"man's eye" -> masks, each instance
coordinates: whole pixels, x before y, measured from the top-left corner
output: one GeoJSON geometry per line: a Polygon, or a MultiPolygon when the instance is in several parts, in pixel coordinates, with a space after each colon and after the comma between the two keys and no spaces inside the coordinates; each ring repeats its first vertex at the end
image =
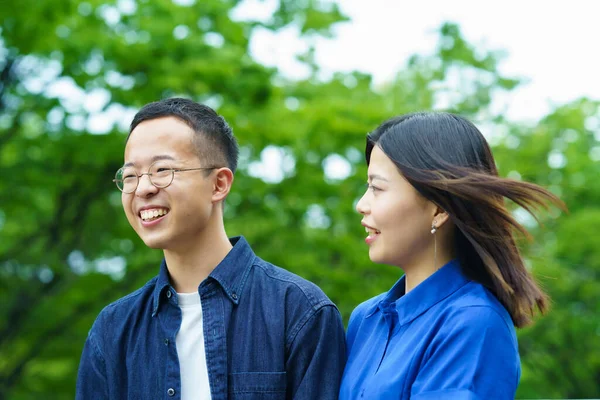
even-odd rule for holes
{"type": "Polygon", "coordinates": [[[161,166],[155,168],[152,173],[154,177],[166,177],[170,175],[172,170],[172,168],[167,166],[161,166]]]}

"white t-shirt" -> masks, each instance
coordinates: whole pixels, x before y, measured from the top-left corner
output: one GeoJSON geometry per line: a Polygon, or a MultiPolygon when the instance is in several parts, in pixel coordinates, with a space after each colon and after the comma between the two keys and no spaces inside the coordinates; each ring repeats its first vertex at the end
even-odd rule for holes
{"type": "Polygon", "coordinates": [[[180,366],[181,386],[181,400],[211,400],[211,396],[206,359],[203,328],[202,309],[199,293],[195,292],[193,293],[177,293],[178,303],[182,312],[182,320],[179,332],[176,337],[176,347],[180,366]]]}

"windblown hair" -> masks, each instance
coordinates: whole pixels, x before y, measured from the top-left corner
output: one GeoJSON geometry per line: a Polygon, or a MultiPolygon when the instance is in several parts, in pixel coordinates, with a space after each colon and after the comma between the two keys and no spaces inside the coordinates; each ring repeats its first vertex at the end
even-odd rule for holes
{"type": "Polygon", "coordinates": [[[535,184],[499,177],[490,147],[481,133],[471,122],[459,116],[447,113],[420,112],[401,116],[387,120],[367,136],[366,160],[369,165],[372,150],[376,145],[393,161],[405,179],[423,196],[447,212],[455,226],[455,249],[465,275],[488,288],[508,310],[516,327],[523,327],[530,324],[537,308],[543,315],[549,307],[549,298],[540,288],[526,267],[515,240],[515,230],[529,237],[528,231],[515,220],[505,205],[505,198],[509,199],[531,213],[540,208],[548,209],[553,204],[565,210],[565,205],[557,196],[535,184]]]}

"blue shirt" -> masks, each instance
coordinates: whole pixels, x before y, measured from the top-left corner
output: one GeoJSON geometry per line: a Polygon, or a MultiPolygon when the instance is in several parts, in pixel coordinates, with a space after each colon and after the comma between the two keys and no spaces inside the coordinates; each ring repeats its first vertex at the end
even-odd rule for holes
{"type": "Polygon", "coordinates": [[[493,294],[481,285],[467,279],[462,273],[458,261],[451,261],[405,295],[405,277],[401,278],[390,291],[362,303],[352,313],[347,332],[348,359],[340,390],[340,400],[359,399],[399,399],[428,400],[432,399],[467,400],[514,399],[520,375],[520,364],[515,329],[509,314],[493,294]]]}
{"type": "MultiPolygon", "coordinates": [[[[337,399],[340,381],[345,361],[345,340],[342,320],[336,307],[317,286],[287,271],[267,263],[256,256],[243,237],[232,239],[233,247],[226,257],[198,287],[203,310],[203,326],[208,373],[212,400],[233,399],[337,399]]],[[[175,338],[181,323],[181,313],[174,290],[170,283],[167,267],[163,260],[159,275],[135,292],[107,306],[98,316],[90,331],[83,350],[77,384],[77,399],[180,399],[180,372],[175,338]]]]}

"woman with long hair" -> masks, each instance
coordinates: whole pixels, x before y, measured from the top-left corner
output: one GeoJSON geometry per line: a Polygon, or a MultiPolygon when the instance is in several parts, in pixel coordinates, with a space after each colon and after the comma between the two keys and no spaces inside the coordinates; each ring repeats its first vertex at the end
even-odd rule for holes
{"type": "Polygon", "coordinates": [[[356,206],[366,230],[370,261],[398,266],[405,274],[390,290],[359,305],[352,314],[347,331],[348,360],[340,389],[340,399],[514,399],[520,376],[520,362],[515,329],[528,325],[537,311],[545,313],[549,301],[526,267],[515,240],[514,231],[528,233],[512,216],[504,203],[507,198],[530,212],[554,204],[564,209],[564,204],[552,193],[534,184],[499,177],[490,148],[480,131],[469,121],[453,114],[428,112],[408,114],[388,120],[367,136],[368,189],[356,206]]]}

